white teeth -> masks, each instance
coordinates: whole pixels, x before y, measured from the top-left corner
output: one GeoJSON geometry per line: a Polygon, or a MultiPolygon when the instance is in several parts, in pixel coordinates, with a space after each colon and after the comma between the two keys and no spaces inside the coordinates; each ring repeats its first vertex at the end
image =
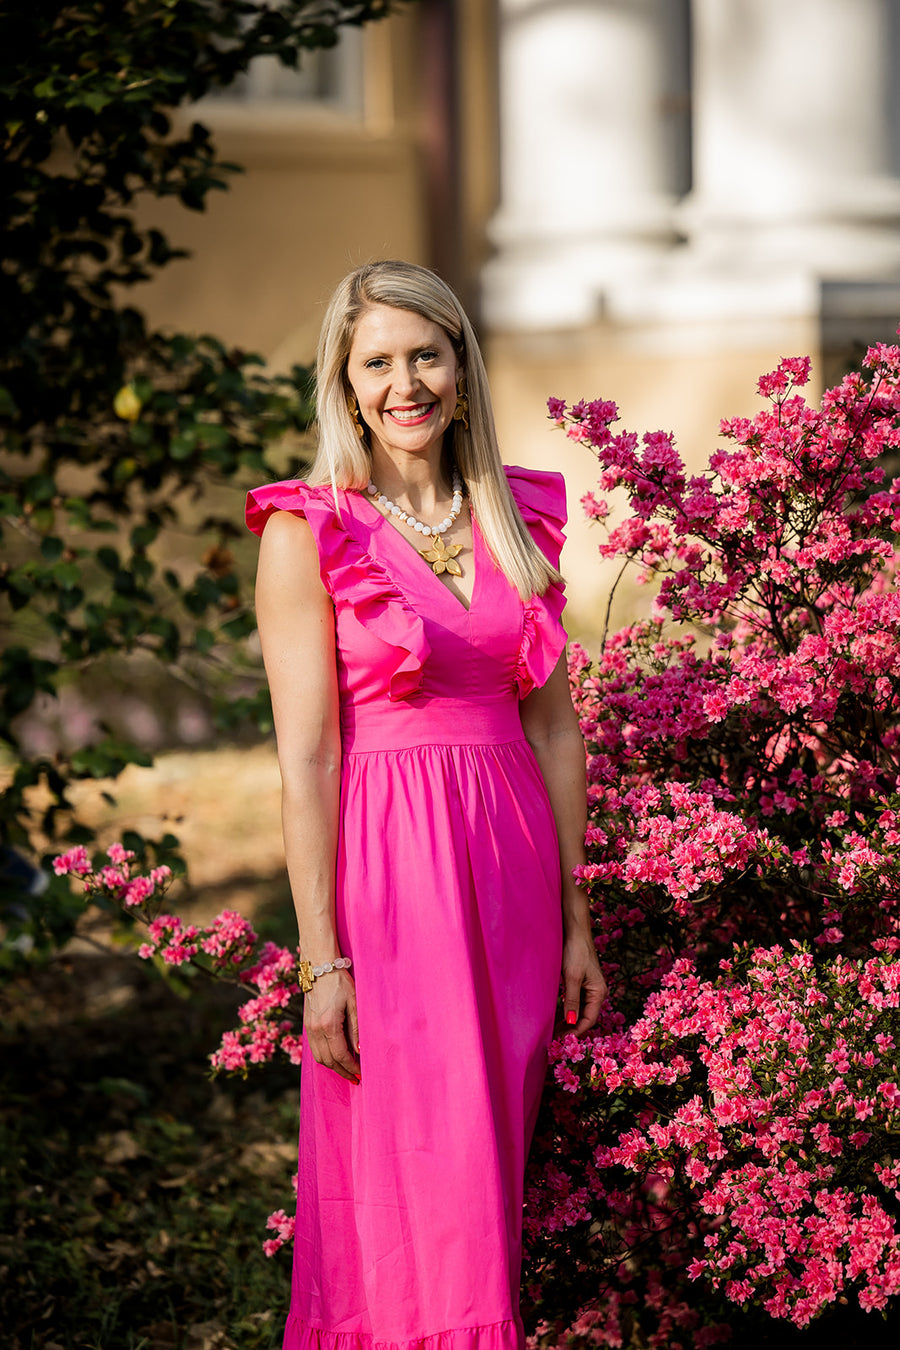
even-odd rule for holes
{"type": "Polygon", "coordinates": [[[405,410],[393,409],[388,410],[391,416],[397,420],[406,421],[416,420],[424,415],[428,409],[428,405],[423,405],[414,409],[405,410]]]}

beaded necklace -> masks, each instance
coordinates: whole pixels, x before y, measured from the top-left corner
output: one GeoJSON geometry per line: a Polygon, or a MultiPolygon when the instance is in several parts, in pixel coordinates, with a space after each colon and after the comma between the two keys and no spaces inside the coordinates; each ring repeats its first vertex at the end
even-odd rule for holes
{"type": "Polygon", "coordinates": [[[458,469],[454,468],[452,479],[453,498],[451,508],[446,517],[436,525],[428,526],[391,500],[370,480],[366,490],[387,512],[425,537],[430,538],[431,547],[417,551],[431,566],[434,573],[439,575],[444,572],[457,576],[462,576],[461,566],[455,561],[462,549],[462,545],[445,546],[441,536],[457,519],[462,509],[463,497],[462,491],[463,485],[458,469]]]}

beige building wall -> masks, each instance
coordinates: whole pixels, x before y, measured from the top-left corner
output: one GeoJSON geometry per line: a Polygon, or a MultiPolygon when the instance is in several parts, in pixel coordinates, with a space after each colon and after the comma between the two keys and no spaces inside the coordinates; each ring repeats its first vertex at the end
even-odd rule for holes
{"type": "Polygon", "coordinates": [[[355,265],[375,257],[396,256],[427,263],[430,246],[423,176],[421,97],[417,81],[420,15],[412,9],[362,30],[362,108],[345,110],[286,100],[245,103],[208,99],[185,115],[185,124],[198,119],[212,131],[220,158],[240,164],[245,172],[229,176],[227,192],[210,193],[206,212],[191,213],[178,204],[154,203],[143,212],[142,223],[159,225],[176,245],[190,250],[190,259],[172,263],[140,293],[140,302],[152,324],[193,332],[211,332],[227,342],[262,353],[277,369],[311,361],[324,306],[337,281],[355,265]]]}

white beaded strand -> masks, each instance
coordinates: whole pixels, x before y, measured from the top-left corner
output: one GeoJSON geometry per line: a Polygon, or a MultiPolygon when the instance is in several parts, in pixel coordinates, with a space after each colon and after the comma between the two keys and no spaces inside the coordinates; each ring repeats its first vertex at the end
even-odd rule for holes
{"type": "Polygon", "coordinates": [[[410,513],[399,506],[381,492],[371,479],[367,486],[367,492],[390,514],[424,536],[439,536],[449,529],[461,512],[463,502],[462,483],[458,470],[454,469],[452,481],[453,498],[450,510],[445,518],[439,524],[432,526],[427,525],[417,519],[410,513]]]}

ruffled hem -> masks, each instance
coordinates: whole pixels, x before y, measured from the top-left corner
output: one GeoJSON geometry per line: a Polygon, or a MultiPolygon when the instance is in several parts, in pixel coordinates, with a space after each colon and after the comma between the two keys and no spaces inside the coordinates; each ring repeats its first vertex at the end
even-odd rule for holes
{"type": "MultiPolygon", "coordinates": [[[[551,583],[544,595],[532,597],[525,607],[523,633],[514,679],[520,699],[547,682],[566,646],[567,635],[560,619],[566,602],[563,584],[551,583]]],[[[547,559],[557,568],[565,537],[563,528],[567,519],[565,483],[561,473],[525,469],[518,466],[507,466],[505,470],[510,489],[529,532],[547,559]]]]}
{"type": "Polygon", "coordinates": [[[368,1333],[332,1332],[312,1327],[291,1313],[286,1324],[283,1350],[521,1350],[524,1345],[524,1333],[521,1320],[517,1318],[482,1326],[450,1330],[409,1339],[391,1340],[380,1339],[368,1333]]]}
{"type": "Polygon", "coordinates": [[[349,604],[358,622],[382,641],[390,652],[383,669],[391,701],[405,700],[422,689],[424,666],[430,652],[423,622],[382,566],[368,553],[337,516],[330,488],[311,487],[302,481],[288,480],[253,489],[247,495],[246,522],[252,532],[261,535],[268,519],[274,510],[286,510],[304,517],[312,529],[317,546],[322,581],[333,600],[349,604]]]}

